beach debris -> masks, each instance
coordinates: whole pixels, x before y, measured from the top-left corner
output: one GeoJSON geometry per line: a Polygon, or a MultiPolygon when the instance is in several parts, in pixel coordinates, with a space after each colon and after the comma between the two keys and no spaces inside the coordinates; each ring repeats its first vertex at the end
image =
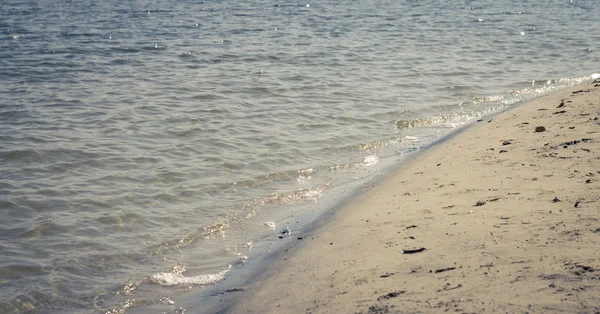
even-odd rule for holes
{"type": "Polygon", "coordinates": [[[556,197],[551,201],[554,203],[561,202],[561,200],[557,197],[556,197]]]}
{"type": "Polygon", "coordinates": [[[503,147],[504,146],[512,144],[513,143],[509,140],[506,140],[502,142],[503,147]]]}
{"type": "Polygon", "coordinates": [[[574,270],[573,273],[578,276],[582,276],[586,273],[592,273],[598,270],[591,266],[584,265],[572,263],[564,263],[565,269],[570,270],[574,270]]]}
{"type": "Polygon", "coordinates": [[[386,313],[390,313],[390,308],[388,305],[380,306],[373,305],[368,308],[368,312],[366,313],[373,314],[386,313]]]}
{"type": "Polygon", "coordinates": [[[582,202],[578,201],[574,204],[574,208],[579,208],[579,204],[582,202]]]}
{"type": "Polygon", "coordinates": [[[386,278],[391,276],[395,274],[393,273],[386,273],[382,275],[380,275],[380,278],[386,278]]]}
{"type": "Polygon", "coordinates": [[[592,183],[592,179],[588,179],[584,182],[587,184],[592,183]]]}
{"type": "Polygon", "coordinates": [[[437,274],[438,273],[454,270],[457,268],[455,267],[448,267],[446,268],[438,269],[433,272],[437,274]]]}
{"type": "Polygon", "coordinates": [[[547,129],[543,126],[539,126],[537,127],[536,127],[534,132],[537,133],[541,132],[545,132],[546,130],[547,129]]]}
{"type": "Polygon", "coordinates": [[[564,98],[563,100],[561,100],[560,104],[555,108],[561,108],[565,106],[564,102],[564,98]]]}
{"type": "Polygon", "coordinates": [[[574,141],[563,142],[565,143],[561,144],[565,149],[567,146],[574,145],[580,143],[580,141],[578,140],[572,140],[574,141]]]}
{"type": "Polygon", "coordinates": [[[562,110],[560,111],[555,112],[552,114],[562,114],[568,112],[564,110],[562,110]]]}
{"type": "Polygon", "coordinates": [[[228,289],[223,292],[229,293],[234,292],[241,292],[246,291],[242,288],[234,288],[232,289],[228,289]]]}
{"type": "Polygon", "coordinates": [[[592,230],[593,233],[600,233],[600,228],[596,228],[598,229],[592,230]]]}
{"type": "Polygon", "coordinates": [[[593,140],[590,138],[583,138],[580,140],[574,140],[565,142],[559,145],[559,146],[563,146],[563,148],[567,148],[569,146],[578,144],[582,142],[587,143],[587,142],[591,142],[593,140]]]}
{"type": "Polygon", "coordinates": [[[573,91],[572,94],[577,94],[582,93],[585,91],[583,90],[576,90],[578,91],[573,91]]]}
{"type": "Polygon", "coordinates": [[[458,284],[457,286],[451,287],[450,288],[450,283],[447,283],[445,287],[442,289],[436,291],[438,292],[447,291],[456,289],[461,288],[462,288],[462,284],[458,284]]]}
{"type": "Polygon", "coordinates": [[[499,153],[503,153],[508,152],[507,150],[500,150],[499,153]]]}
{"type": "Polygon", "coordinates": [[[382,296],[378,297],[377,300],[379,301],[383,300],[397,297],[402,294],[406,293],[406,291],[402,290],[401,291],[391,292],[382,296]]]}
{"type": "MultiPolygon", "coordinates": [[[[545,275],[543,274],[539,276],[540,279],[545,280],[555,280],[560,279],[564,277],[564,275],[560,274],[553,274],[545,275]]],[[[516,281],[514,282],[518,281],[519,278],[522,278],[522,276],[518,276],[516,281]]]]}
{"type": "Polygon", "coordinates": [[[484,201],[477,201],[475,205],[473,206],[482,206],[486,204],[486,202],[484,201]]]}
{"type": "Polygon", "coordinates": [[[246,291],[242,288],[231,288],[233,289],[228,289],[215,293],[212,294],[212,296],[222,295],[228,293],[241,292],[243,292],[246,291]]]}
{"type": "Polygon", "coordinates": [[[302,240],[305,238],[302,237],[298,237],[297,240],[302,240]]]}
{"type": "Polygon", "coordinates": [[[426,248],[422,247],[421,248],[411,249],[403,249],[403,254],[414,254],[422,252],[426,250],[426,248]]]}
{"type": "Polygon", "coordinates": [[[280,231],[280,232],[282,235],[283,236],[278,236],[279,239],[282,239],[286,237],[284,236],[291,236],[292,234],[291,229],[290,231],[289,227],[286,227],[286,228],[280,231]]]}
{"type": "Polygon", "coordinates": [[[407,227],[406,228],[406,229],[410,229],[418,227],[417,225],[411,225],[407,227]]]}

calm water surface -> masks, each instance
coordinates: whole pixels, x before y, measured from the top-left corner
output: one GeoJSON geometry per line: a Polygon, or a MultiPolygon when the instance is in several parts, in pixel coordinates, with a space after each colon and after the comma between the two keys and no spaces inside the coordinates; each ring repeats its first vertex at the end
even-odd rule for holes
{"type": "Polygon", "coordinates": [[[172,0],[91,1],[3,0],[0,4],[0,313],[122,313],[157,303],[172,312],[180,311],[175,295],[195,292],[223,279],[259,254],[257,245],[278,247],[282,230],[294,230],[332,208],[334,202],[322,199],[344,199],[359,182],[366,182],[405,155],[482,116],[563,87],[589,80],[592,73],[600,71],[600,2],[594,0],[330,1],[307,2],[239,0],[208,1],[172,0]]]}

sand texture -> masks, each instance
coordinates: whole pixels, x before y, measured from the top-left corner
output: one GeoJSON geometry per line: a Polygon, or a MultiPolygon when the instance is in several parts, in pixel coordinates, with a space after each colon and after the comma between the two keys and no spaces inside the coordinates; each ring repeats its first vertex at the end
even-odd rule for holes
{"type": "Polygon", "coordinates": [[[596,81],[553,93],[479,122],[444,142],[413,157],[395,174],[377,186],[365,190],[352,202],[340,210],[330,222],[299,241],[298,248],[283,254],[262,280],[244,288],[241,299],[226,311],[234,313],[427,313],[444,311],[466,313],[496,312],[563,313],[597,313],[600,308],[600,85],[596,81]]]}

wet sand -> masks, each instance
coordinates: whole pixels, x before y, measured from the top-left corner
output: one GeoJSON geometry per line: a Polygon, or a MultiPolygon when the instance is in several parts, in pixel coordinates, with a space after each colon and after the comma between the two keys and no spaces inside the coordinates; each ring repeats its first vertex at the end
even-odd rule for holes
{"type": "Polygon", "coordinates": [[[368,189],[341,210],[324,226],[304,237],[296,248],[282,254],[262,279],[244,288],[240,299],[225,311],[235,313],[348,313],[481,312],[594,313],[600,309],[600,85],[596,81],[553,93],[481,121],[443,142],[415,156],[396,173],[380,184],[368,189]]]}

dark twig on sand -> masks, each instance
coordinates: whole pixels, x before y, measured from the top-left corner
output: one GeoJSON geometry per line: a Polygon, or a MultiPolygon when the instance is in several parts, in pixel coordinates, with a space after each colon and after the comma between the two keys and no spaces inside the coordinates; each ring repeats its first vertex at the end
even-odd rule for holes
{"type": "Polygon", "coordinates": [[[414,249],[403,249],[403,254],[413,254],[422,252],[426,250],[423,246],[422,248],[414,249]]]}
{"type": "Polygon", "coordinates": [[[447,268],[439,269],[435,270],[436,275],[438,273],[454,270],[457,268],[455,267],[449,267],[447,268]]]}
{"type": "Polygon", "coordinates": [[[405,293],[407,291],[403,291],[403,290],[401,291],[391,292],[382,296],[378,297],[377,300],[379,301],[387,299],[394,298],[400,295],[405,293]]]}

